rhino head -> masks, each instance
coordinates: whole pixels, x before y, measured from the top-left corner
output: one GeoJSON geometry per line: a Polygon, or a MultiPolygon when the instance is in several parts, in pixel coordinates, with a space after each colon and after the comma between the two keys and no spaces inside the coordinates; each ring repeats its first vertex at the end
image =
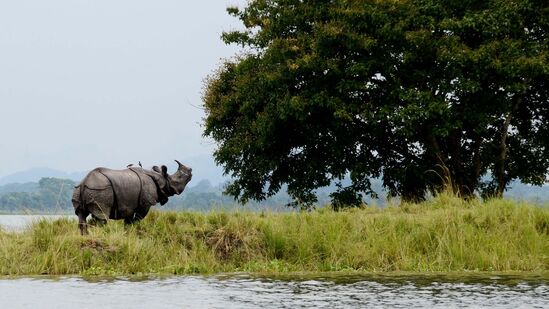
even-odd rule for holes
{"type": "Polygon", "coordinates": [[[173,174],[168,176],[170,184],[171,189],[173,190],[175,194],[181,194],[185,188],[187,184],[192,178],[192,169],[175,160],[178,165],[178,170],[173,174]]]}
{"type": "Polygon", "coordinates": [[[181,163],[177,160],[174,161],[178,164],[178,170],[170,176],[167,172],[167,167],[163,164],[160,169],[158,166],[154,166],[153,169],[155,171],[162,174],[162,176],[167,180],[166,185],[169,186],[166,190],[170,193],[169,196],[176,194],[178,195],[182,193],[185,188],[187,184],[192,178],[192,169],[187,167],[181,163]]]}

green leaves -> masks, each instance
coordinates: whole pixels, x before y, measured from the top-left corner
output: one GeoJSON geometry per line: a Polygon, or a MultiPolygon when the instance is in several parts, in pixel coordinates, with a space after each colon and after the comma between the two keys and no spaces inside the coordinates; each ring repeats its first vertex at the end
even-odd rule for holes
{"type": "Polygon", "coordinates": [[[481,176],[492,175],[497,186],[483,186],[489,194],[499,194],[509,181],[517,178],[533,183],[549,170],[549,128],[538,125],[549,118],[548,90],[549,68],[547,3],[539,0],[490,0],[486,1],[428,0],[396,1],[255,1],[243,9],[229,8],[229,13],[241,19],[247,30],[223,34],[225,42],[243,45],[253,52],[225,64],[206,83],[204,101],[207,115],[204,134],[219,142],[215,158],[235,180],[228,188],[229,193],[242,200],[261,199],[273,195],[285,184],[299,206],[309,207],[315,200],[313,189],[350,177],[351,185],[341,187],[332,195],[335,205],[358,204],[365,193],[371,194],[369,178],[381,176],[392,194],[419,201],[430,191],[437,191],[449,186],[466,197],[481,187],[481,176]]]}

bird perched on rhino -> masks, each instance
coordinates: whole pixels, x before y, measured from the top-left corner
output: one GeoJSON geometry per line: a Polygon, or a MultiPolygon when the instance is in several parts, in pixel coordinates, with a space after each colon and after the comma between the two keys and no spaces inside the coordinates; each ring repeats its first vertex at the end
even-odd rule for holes
{"type": "Polygon", "coordinates": [[[79,227],[82,235],[88,234],[87,225],[87,218],[90,214],[101,225],[107,222],[107,219],[123,219],[127,225],[145,218],[151,207],[159,202],[163,206],[171,196],[181,194],[192,177],[192,169],[175,160],[178,165],[177,171],[169,176],[166,165],[154,166],[151,170],[143,169],[139,161],[140,167],[133,167],[132,163],[125,170],[116,170],[100,167],[89,172],[75,189],[72,198],[72,203],[79,221],[79,227]]]}
{"type": "MultiPolygon", "coordinates": [[[[133,166],[135,165],[133,164],[129,164],[128,163],[127,168],[129,168],[133,166]]],[[[138,161],[139,168],[140,166],[142,169],[142,165],[140,161],[138,161]]]]}

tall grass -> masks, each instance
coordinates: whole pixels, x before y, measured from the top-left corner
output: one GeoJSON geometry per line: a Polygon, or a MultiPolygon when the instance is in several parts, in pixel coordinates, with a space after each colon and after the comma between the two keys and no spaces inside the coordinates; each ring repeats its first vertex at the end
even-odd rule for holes
{"type": "Polygon", "coordinates": [[[185,212],[177,213],[152,212],[140,223],[125,228],[121,222],[110,221],[105,227],[90,228],[90,236],[79,236],[75,220],[38,221],[21,233],[0,232],[0,275],[64,275],[68,274],[91,275],[178,274],[245,271],[252,272],[330,271],[404,271],[427,272],[480,271],[549,271],[549,209],[507,200],[467,201],[444,194],[422,204],[403,204],[385,209],[369,208],[336,212],[326,209],[311,212],[277,213],[228,212],[214,211],[206,214],[185,212]]]}

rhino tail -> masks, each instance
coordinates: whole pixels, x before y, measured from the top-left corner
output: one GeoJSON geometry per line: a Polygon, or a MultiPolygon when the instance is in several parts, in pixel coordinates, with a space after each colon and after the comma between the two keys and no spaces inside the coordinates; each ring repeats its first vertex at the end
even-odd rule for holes
{"type": "Polygon", "coordinates": [[[82,198],[82,188],[81,190],[82,185],[77,185],[74,190],[71,201],[73,205],[75,212],[79,212],[77,211],[82,207],[83,203],[82,198]]]}
{"type": "Polygon", "coordinates": [[[80,183],[75,188],[72,199],[73,206],[77,215],[79,211],[84,211],[84,190],[86,181],[88,178],[90,174],[88,173],[80,183]]]}

